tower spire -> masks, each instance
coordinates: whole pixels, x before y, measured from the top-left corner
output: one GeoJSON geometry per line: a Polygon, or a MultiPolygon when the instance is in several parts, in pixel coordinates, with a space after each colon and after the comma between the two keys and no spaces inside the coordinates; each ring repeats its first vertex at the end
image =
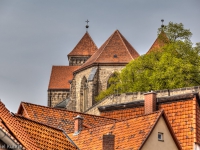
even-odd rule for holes
{"type": "Polygon", "coordinates": [[[88,22],[89,22],[87,18],[87,21],[84,21],[87,23],[86,27],[86,31],[87,31],[89,27],[88,22]]]}
{"type": "Polygon", "coordinates": [[[162,25],[161,26],[162,30],[164,28],[163,21],[164,23],[164,19],[161,19],[162,25]]]}

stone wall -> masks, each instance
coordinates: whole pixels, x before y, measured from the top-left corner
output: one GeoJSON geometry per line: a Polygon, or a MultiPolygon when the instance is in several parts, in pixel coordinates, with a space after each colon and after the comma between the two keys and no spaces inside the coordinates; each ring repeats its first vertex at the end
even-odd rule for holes
{"type": "MultiPolygon", "coordinates": [[[[144,93],[147,93],[145,92],[137,92],[133,93],[125,93],[117,95],[112,95],[105,98],[94,105],[86,111],[85,112],[85,113],[97,115],[100,115],[100,113],[98,109],[99,106],[104,106],[108,105],[124,103],[129,102],[140,100],[143,100],[144,98],[144,93]]],[[[176,95],[195,92],[200,92],[200,86],[196,86],[194,87],[190,87],[175,89],[170,90],[166,90],[154,91],[157,93],[157,97],[171,96],[176,95]]]]}
{"type": "MultiPolygon", "coordinates": [[[[89,108],[95,104],[96,103],[95,98],[100,92],[101,91],[107,89],[107,83],[109,78],[114,72],[115,71],[119,71],[125,66],[98,66],[98,68],[93,80],[94,81],[87,81],[88,89],[88,97],[87,108],[89,108]]],[[[74,107],[71,104],[75,105],[75,110],[79,112],[83,110],[82,107],[83,102],[81,101],[82,99],[82,93],[81,91],[82,87],[81,83],[83,78],[89,79],[88,78],[92,70],[92,66],[91,68],[89,68],[76,74],[72,82],[71,87],[71,95],[70,99],[71,99],[70,105],[72,106],[69,107],[74,107]]],[[[67,108],[71,110],[73,110],[68,107],[67,108]]]]}
{"type": "Polygon", "coordinates": [[[69,57],[69,66],[80,66],[86,62],[89,58],[91,56],[85,56],[87,57],[81,56],[83,57],[69,57]]]}
{"type": "MultiPolygon", "coordinates": [[[[90,73],[92,68],[89,68],[76,74],[73,80],[73,86],[71,86],[71,90],[73,87],[74,89],[73,90],[71,93],[71,100],[72,102],[75,106],[75,110],[79,112],[81,111],[81,107],[84,107],[80,105],[81,103],[81,82],[84,77],[87,79],[88,79],[90,73]],[[75,83],[75,87],[74,87],[74,82],[75,83]]],[[[90,101],[91,100],[92,102],[92,98],[91,97],[88,97],[88,101],[90,101]]],[[[92,106],[93,105],[86,107],[88,108],[92,106]]]]}
{"type": "Polygon", "coordinates": [[[99,94],[102,90],[106,90],[107,88],[107,84],[110,77],[115,71],[121,71],[122,68],[124,68],[124,66],[99,66],[99,73],[98,78],[99,76],[98,81],[98,92],[99,94]]]}
{"type": "Polygon", "coordinates": [[[48,105],[49,107],[53,107],[59,103],[67,98],[69,98],[70,93],[69,90],[48,90],[48,105]]]}

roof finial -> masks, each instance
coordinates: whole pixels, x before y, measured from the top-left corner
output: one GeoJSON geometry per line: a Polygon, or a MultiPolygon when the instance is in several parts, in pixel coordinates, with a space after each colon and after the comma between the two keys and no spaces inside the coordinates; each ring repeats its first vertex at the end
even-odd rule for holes
{"type": "Polygon", "coordinates": [[[163,24],[164,20],[165,19],[161,19],[162,24],[161,27],[162,29],[164,26],[163,24]]]}
{"type": "Polygon", "coordinates": [[[86,32],[87,31],[89,27],[88,22],[89,22],[87,18],[87,21],[84,22],[87,22],[86,28],[86,32]]]}

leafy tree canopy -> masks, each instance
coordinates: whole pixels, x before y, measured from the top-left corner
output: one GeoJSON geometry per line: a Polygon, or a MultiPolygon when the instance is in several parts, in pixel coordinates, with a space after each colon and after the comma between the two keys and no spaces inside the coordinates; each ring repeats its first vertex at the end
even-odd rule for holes
{"type": "MultiPolygon", "coordinates": [[[[97,96],[96,100],[100,100],[105,97],[111,94],[130,92],[145,91],[167,89],[171,89],[192,86],[200,85],[200,43],[197,43],[194,48],[192,42],[189,40],[192,34],[189,30],[183,28],[183,23],[178,24],[170,22],[168,25],[163,28],[163,30],[166,34],[170,42],[168,42],[162,47],[151,52],[147,54],[143,55],[127,64],[125,68],[119,73],[116,72],[114,76],[109,80],[110,86],[107,90],[103,91],[97,96]]],[[[158,28],[159,34],[162,30],[158,28]]]]}
{"type": "Polygon", "coordinates": [[[192,34],[189,29],[184,29],[184,25],[181,23],[177,24],[179,23],[168,22],[170,23],[166,26],[162,27],[158,29],[158,33],[159,35],[161,31],[165,31],[164,32],[167,36],[169,40],[169,41],[174,42],[178,40],[189,40],[192,35],[192,34]]]}

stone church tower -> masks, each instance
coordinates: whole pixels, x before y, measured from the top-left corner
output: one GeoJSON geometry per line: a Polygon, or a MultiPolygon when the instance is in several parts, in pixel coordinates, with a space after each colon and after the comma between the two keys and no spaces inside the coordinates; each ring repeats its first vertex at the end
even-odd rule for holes
{"type": "Polygon", "coordinates": [[[57,105],[62,107],[66,105],[67,101],[69,100],[70,90],[70,82],[73,78],[73,72],[86,62],[88,58],[89,58],[96,52],[98,48],[97,47],[90,36],[88,32],[86,32],[82,38],[75,47],[68,55],[69,66],[53,66],[52,68],[51,75],[48,88],[48,106],[53,107],[54,107],[57,105]]]}
{"type": "Polygon", "coordinates": [[[117,29],[102,45],[99,49],[98,49],[87,31],[83,37],[72,51],[68,54],[69,66],[53,66],[50,79],[48,90],[48,106],[53,107],[66,108],[69,110],[84,112],[90,107],[95,104],[95,97],[103,90],[107,89],[109,79],[115,71],[120,71],[127,64],[132,60],[140,56],[138,53],[125,38],[117,29]]]}

